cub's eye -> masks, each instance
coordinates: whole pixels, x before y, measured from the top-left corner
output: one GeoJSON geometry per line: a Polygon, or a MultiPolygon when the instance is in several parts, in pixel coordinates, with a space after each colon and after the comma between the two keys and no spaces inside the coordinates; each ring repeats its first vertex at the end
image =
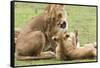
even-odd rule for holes
{"type": "Polygon", "coordinates": [[[58,39],[58,37],[57,36],[53,36],[52,39],[52,40],[57,41],[58,39]]]}
{"type": "Polygon", "coordinates": [[[67,39],[69,36],[70,35],[66,35],[67,39]]]}
{"type": "Polygon", "coordinates": [[[65,34],[64,37],[64,39],[66,39],[70,37],[70,35],[69,34],[65,34]]]}
{"type": "Polygon", "coordinates": [[[64,36],[67,38],[70,36],[67,34],[64,36]]]}

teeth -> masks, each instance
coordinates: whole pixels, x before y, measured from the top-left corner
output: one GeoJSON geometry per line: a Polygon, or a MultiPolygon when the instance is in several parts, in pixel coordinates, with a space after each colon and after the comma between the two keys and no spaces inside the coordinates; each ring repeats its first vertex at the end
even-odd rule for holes
{"type": "Polygon", "coordinates": [[[65,27],[65,29],[61,28],[60,31],[62,32],[66,32],[67,31],[65,27]]]}
{"type": "Polygon", "coordinates": [[[68,22],[66,22],[66,28],[64,29],[68,30],[68,22]]]}

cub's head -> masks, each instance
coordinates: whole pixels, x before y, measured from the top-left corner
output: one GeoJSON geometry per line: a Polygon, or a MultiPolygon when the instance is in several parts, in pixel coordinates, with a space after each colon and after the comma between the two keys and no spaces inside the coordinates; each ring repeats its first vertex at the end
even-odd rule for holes
{"type": "Polygon", "coordinates": [[[63,45],[67,47],[77,47],[78,39],[77,40],[78,32],[76,31],[74,32],[67,33],[69,32],[66,33],[62,32],[58,32],[57,35],[52,37],[52,38],[56,43],[58,45],[62,46],[63,45]]]}
{"type": "Polygon", "coordinates": [[[49,25],[50,23],[48,30],[49,31],[53,33],[56,33],[60,31],[66,31],[68,28],[67,13],[67,12],[64,11],[64,5],[59,4],[61,5],[57,4],[49,4],[45,11],[45,13],[46,13],[48,17],[47,16],[48,20],[49,25]]]}

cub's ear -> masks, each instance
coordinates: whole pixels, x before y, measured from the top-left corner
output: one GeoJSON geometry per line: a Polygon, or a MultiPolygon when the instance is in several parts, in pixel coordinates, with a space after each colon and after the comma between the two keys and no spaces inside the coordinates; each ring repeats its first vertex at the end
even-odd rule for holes
{"type": "Polygon", "coordinates": [[[57,36],[53,36],[52,39],[52,40],[57,41],[58,39],[58,37],[57,36]]]}
{"type": "Polygon", "coordinates": [[[77,36],[78,38],[78,30],[74,30],[76,38],[77,36]]]}

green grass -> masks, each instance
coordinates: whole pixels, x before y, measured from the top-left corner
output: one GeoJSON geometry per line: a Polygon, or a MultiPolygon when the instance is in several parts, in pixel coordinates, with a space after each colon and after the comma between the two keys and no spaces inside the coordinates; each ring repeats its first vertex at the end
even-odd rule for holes
{"type": "Polygon", "coordinates": [[[26,61],[17,61],[15,62],[16,66],[20,66],[29,65],[41,65],[46,64],[44,65],[49,64],[59,64],[64,63],[62,64],[66,63],[70,63],[81,62],[95,62],[97,60],[93,59],[90,59],[78,60],[65,61],[62,61],[54,59],[49,59],[51,60],[38,60],[26,61]]]}
{"type": "MultiPolygon", "coordinates": [[[[79,33],[79,40],[81,44],[82,45],[89,42],[93,42],[96,41],[96,7],[92,7],[76,6],[67,5],[66,7],[65,5],[65,9],[68,14],[68,17],[69,27],[68,31],[73,31],[74,29],[78,29],[79,33]]],[[[34,16],[39,15],[44,9],[46,5],[42,4],[25,3],[24,3],[16,3],[15,6],[15,27],[20,28],[29,20],[34,16]]],[[[20,65],[34,65],[47,64],[51,64],[64,63],[68,63],[81,62],[96,61],[96,59],[91,60],[89,59],[81,60],[65,61],[59,61],[55,59],[50,59],[52,60],[37,60],[33,61],[35,60],[31,61],[19,61],[15,60],[15,65],[19,66],[20,65]]]]}

